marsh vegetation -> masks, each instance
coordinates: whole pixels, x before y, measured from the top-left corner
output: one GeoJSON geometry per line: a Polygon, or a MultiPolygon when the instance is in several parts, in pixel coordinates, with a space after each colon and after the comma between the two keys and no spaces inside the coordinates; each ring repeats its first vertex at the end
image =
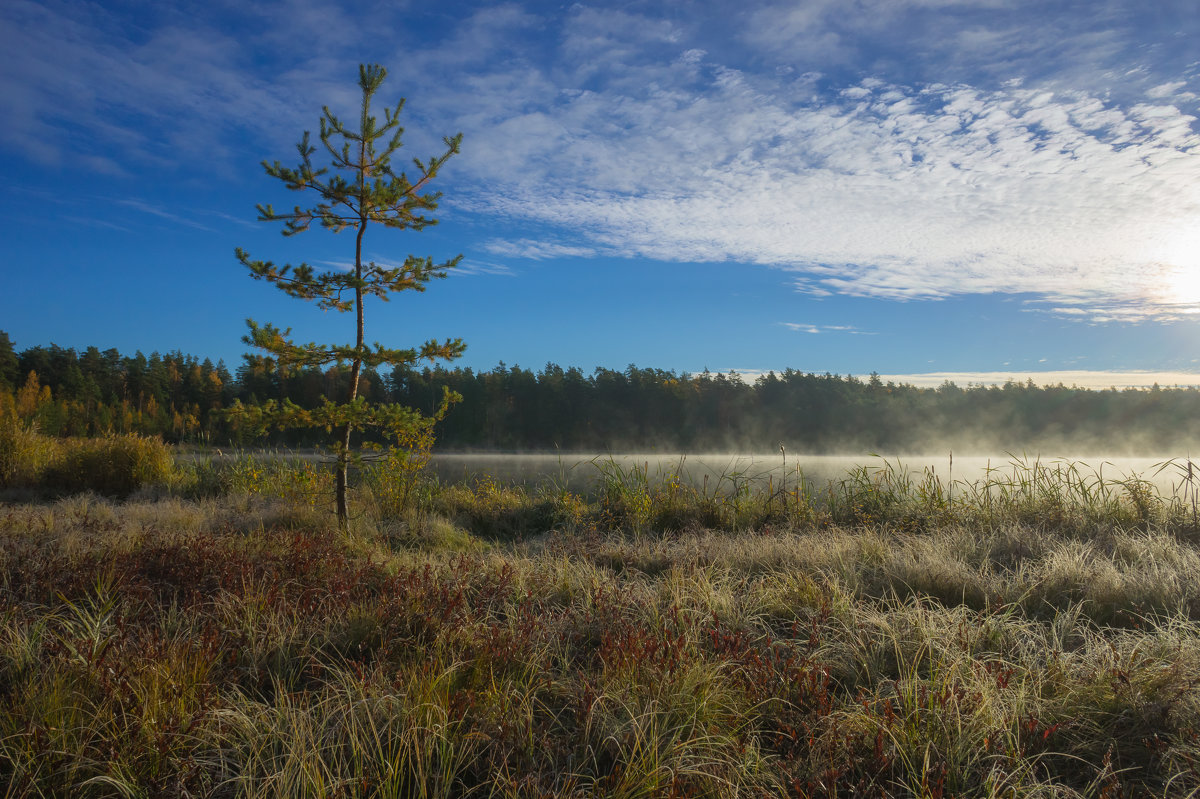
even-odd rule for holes
{"type": "Polygon", "coordinates": [[[9,796],[1187,796],[1200,790],[1200,553],[1194,475],[1183,460],[1172,494],[1136,477],[1118,481],[1066,464],[1014,463],[982,480],[955,482],[885,464],[860,468],[816,490],[793,480],[694,482],[601,461],[586,492],[555,483],[512,485],[485,476],[448,484],[398,461],[363,472],[352,489],[358,514],[344,532],[327,506],[332,477],[310,462],[245,458],[162,465],[157,442],[110,440],[140,477],[118,489],[54,483],[80,455],[70,444],[27,437],[8,461],[0,525],[0,766],[9,796]]]}

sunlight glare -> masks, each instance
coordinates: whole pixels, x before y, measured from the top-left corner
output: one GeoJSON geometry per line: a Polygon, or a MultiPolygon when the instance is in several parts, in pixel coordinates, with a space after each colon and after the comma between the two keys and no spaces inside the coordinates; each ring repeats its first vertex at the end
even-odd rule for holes
{"type": "Polygon", "coordinates": [[[1163,268],[1160,274],[1160,284],[1155,287],[1154,293],[1159,300],[1166,303],[1200,307],[1200,232],[1189,232],[1185,234],[1178,234],[1169,238],[1158,254],[1163,268]]]}

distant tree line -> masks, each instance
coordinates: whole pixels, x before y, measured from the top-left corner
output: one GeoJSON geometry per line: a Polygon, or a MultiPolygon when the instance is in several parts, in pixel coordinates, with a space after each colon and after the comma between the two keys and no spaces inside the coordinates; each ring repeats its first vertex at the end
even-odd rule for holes
{"type": "MultiPolygon", "coordinates": [[[[1036,451],[1070,454],[1146,451],[1178,455],[1200,450],[1200,391],[1190,388],[1099,390],[1009,382],[1001,386],[959,386],[948,382],[937,388],[922,388],[879,380],[787,370],[746,381],[735,374],[691,374],[630,366],[622,371],[600,368],[591,373],[551,364],[536,372],[502,363],[491,370],[399,367],[385,374],[364,369],[361,392],[372,402],[399,402],[429,413],[435,411],[445,385],[463,397],[438,427],[438,449],[624,451],[652,448],[673,451],[775,451],[782,442],[790,452],[835,452],[1036,451]]],[[[250,403],[286,398],[307,409],[343,392],[351,373],[346,367],[281,371],[270,358],[248,354],[232,374],[223,363],[179,353],[123,356],[113,349],[77,351],[52,345],[16,351],[7,334],[0,332],[0,413],[35,422],[44,433],[67,437],[127,431],[160,436],[171,442],[254,445],[222,412],[235,400],[250,403]]],[[[293,429],[264,442],[284,446],[309,446],[322,439],[314,432],[293,429]]]]}
{"type": "Polygon", "coordinates": [[[89,347],[82,353],[56,346],[30,348],[17,353],[7,333],[0,332],[0,414],[13,413],[27,421],[35,421],[42,432],[60,436],[87,436],[112,432],[157,435],[171,441],[193,440],[220,435],[219,411],[238,394],[236,380],[223,365],[179,353],[121,356],[117,350],[89,347]]]}

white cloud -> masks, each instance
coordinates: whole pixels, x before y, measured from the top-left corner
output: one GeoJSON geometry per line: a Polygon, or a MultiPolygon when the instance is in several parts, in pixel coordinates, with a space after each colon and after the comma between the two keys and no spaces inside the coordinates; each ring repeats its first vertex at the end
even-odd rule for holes
{"type": "Polygon", "coordinates": [[[513,240],[494,239],[484,243],[484,249],[491,253],[498,255],[538,260],[569,257],[591,257],[597,254],[596,248],[539,240],[522,238],[513,240]]]}
{"type": "Polygon", "coordinates": [[[1187,85],[1185,81],[1175,81],[1158,85],[1153,87],[1147,91],[1147,96],[1154,99],[1168,99],[1176,94],[1187,85]]]}
{"type": "MultiPolygon", "coordinates": [[[[465,130],[467,145],[453,164],[453,206],[498,218],[514,232],[483,247],[492,255],[528,258],[615,256],[756,263],[792,273],[797,291],[907,300],[994,292],[1032,294],[1048,312],[1094,321],[1186,318],[1200,309],[1200,142],[1196,124],[1198,71],[1194,58],[1178,68],[1177,44],[1145,47],[1171,14],[1149,29],[1139,3],[1105,0],[1081,16],[1067,6],[1024,0],[863,0],[849,13],[839,0],[804,0],[777,6],[709,3],[694,15],[646,14],[583,5],[537,14],[516,3],[478,9],[426,40],[401,23],[411,8],[372,18],[394,67],[395,87],[418,87],[413,139],[418,154],[443,131],[465,130]],[[534,240],[526,224],[553,234],[534,240]]],[[[248,136],[284,157],[296,132],[315,122],[317,103],[351,108],[357,89],[345,78],[359,58],[360,11],[292,0],[283,11],[242,11],[262,24],[233,35],[216,17],[157,6],[133,34],[100,6],[66,0],[12,0],[0,9],[0,64],[10,113],[0,143],[28,158],[117,174],[131,165],[175,170],[203,153],[205,170],[231,169],[230,148],[248,136]],[[319,18],[322,36],[300,54],[291,44],[319,18]]],[[[1200,18],[1188,13],[1176,25],[1185,43],[1200,18]]]]}
{"type": "Polygon", "coordinates": [[[1200,266],[1200,251],[1185,246],[1200,221],[1200,142],[1193,117],[1173,105],[1144,103],[1126,109],[1089,94],[1012,86],[989,91],[966,85],[911,87],[869,80],[824,100],[795,96],[786,81],[753,77],[711,64],[706,85],[696,89],[691,72],[678,63],[653,68],[642,93],[590,91],[558,97],[510,131],[498,125],[490,146],[514,157],[491,163],[489,175],[506,189],[476,196],[468,208],[551,225],[574,234],[581,250],[666,260],[754,262],[795,272],[798,290],[895,299],[934,299],[969,293],[1033,293],[1062,305],[1082,302],[1094,317],[1177,317],[1200,299],[1171,292],[1171,281],[1200,266]],[[536,157],[523,158],[533,140],[541,144],[536,157]]]}
{"type": "Polygon", "coordinates": [[[760,50],[804,53],[806,58],[826,63],[837,63],[849,60],[853,51],[853,44],[829,25],[829,17],[841,5],[835,0],[811,0],[810,2],[790,3],[785,6],[769,6],[759,8],[751,14],[741,37],[750,45],[760,50]]]}
{"type": "Polygon", "coordinates": [[[841,333],[848,333],[858,335],[876,335],[873,333],[859,330],[855,326],[845,325],[817,325],[805,323],[782,322],[781,325],[793,331],[817,334],[828,332],[841,333]]]}
{"type": "Polygon", "coordinates": [[[322,260],[317,262],[321,265],[337,271],[347,272],[351,272],[355,270],[355,263],[343,260],[322,260]]]}
{"type": "Polygon", "coordinates": [[[453,275],[476,275],[515,276],[515,273],[510,266],[473,259],[469,261],[465,260],[449,274],[453,275]]]}

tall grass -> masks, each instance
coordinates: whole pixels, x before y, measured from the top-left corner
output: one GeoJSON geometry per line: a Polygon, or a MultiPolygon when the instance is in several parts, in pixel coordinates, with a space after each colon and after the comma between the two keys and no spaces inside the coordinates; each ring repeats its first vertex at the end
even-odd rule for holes
{"type": "Polygon", "coordinates": [[[625,465],[611,458],[591,461],[597,474],[591,496],[599,522],[632,531],[679,530],[700,527],[738,530],[810,525],[885,525],[892,529],[917,531],[958,522],[984,526],[1016,524],[1071,529],[1086,535],[1096,526],[1167,526],[1178,531],[1200,531],[1200,472],[1188,461],[1165,461],[1147,475],[1105,476],[1105,464],[1094,469],[1080,462],[1013,457],[1005,464],[989,468],[976,480],[945,480],[931,467],[915,472],[900,461],[881,458],[856,467],[820,488],[797,467],[781,474],[772,469],[730,468],[711,477],[693,478],[683,458],[676,467],[651,474],[648,464],[625,465]],[[1172,491],[1163,494],[1158,488],[1163,474],[1179,476],[1172,491]]]}
{"type": "Polygon", "coordinates": [[[482,478],[463,484],[413,486],[404,504],[377,497],[370,478],[359,485],[364,513],[344,536],[329,512],[285,491],[304,472],[216,461],[204,465],[218,490],[120,500],[90,494],[0,506],[0,773],[9,796],[1054,796],[1184,796],[1200,794],[1200,549],[1187,490],[1163,497],[1139,480],[1110,481],[1077,465],[1018,462],[951,491],[934,476],[883,462],[818,491],[800,476],[734,475],[707,482],[605,466],[591,495],[576,495],[551,483],[528,489],[482,478]]]}
{"type": "Polygon", "coordinates": [[[126,496],[144,487],[169,484],[175,473],[170,450],[158,439],[132,434],[110,435],[98,438],[59,439],[40,435],[34,426],[10,417],[0,420],[0,488],[31,489],[61,493],[73,493],[88,490],[114,496],[126,496]]]}

